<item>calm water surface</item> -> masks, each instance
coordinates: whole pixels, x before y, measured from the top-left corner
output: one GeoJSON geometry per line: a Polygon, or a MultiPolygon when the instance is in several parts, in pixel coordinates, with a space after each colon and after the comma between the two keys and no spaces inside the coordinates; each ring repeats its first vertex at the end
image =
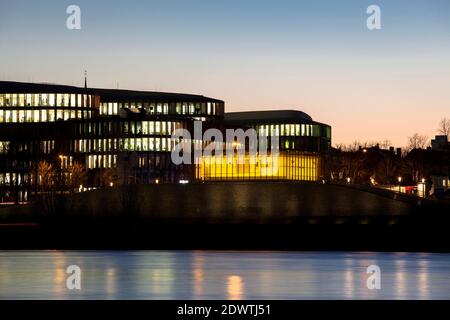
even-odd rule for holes
{"type": "Polygon", "coordinates": [[[450,299],[450,254],[406,253],[343,253],[262,252],[166,251],[0,251],[0,299],[450,299]],[[82,271],[81,290],[67,290],[66,285],[68,265],[78,265],[82,271]],[[375,264],[381,268],[381,290],[368,290],[366,284],[368,276],[366,267],[375,264]]]}

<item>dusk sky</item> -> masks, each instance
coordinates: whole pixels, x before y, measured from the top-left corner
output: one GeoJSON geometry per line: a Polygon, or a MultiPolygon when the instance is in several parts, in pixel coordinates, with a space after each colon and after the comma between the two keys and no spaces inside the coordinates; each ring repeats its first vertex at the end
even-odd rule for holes
{"type": "Polygon", "coordinates": [[[450,116],[450,0],[374,0],[312,1],[220,0],[94,1],[81,0],[65,1],[2,1],[0,5],[0,80],[47,82],[82,86],[84,69],[88,70],[89,86],[194,93],[225,100],[227,111],[267,109],[299,109],[309,114],[316,120],[333,126],[333,144],[390,139],[395,146],[405,146],[408,137],[416,132],[431,137],[435,135],[439,119],[450,116]],[[369,31],[366,26],[366,7],[374,3],[381,7],[382,30],[369,31]],[[72,3],[81,7],[81,30],[67,30],[66,25],[66,7],[72,3]]]}

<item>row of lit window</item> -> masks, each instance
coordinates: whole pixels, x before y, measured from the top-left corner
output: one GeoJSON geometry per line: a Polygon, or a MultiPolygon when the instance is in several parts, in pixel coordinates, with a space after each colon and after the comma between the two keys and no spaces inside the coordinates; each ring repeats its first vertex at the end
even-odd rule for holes
{"type": "Polygon", "coordinates": [[[31,110],[4,110],[0,109],[0,123],[14,123],[37,122],[53,122],[58,120],[81,119],[87,119],[92,117],[92,111],[70,110],[53,110],[49,109],[31,110]]]}
{"type": "Polygon", "coordinates": [[[181,123],[176,122],[154,121],[132,121],[130,122],[124,122],[123,130],[124,134],[141,134],[145,135],[150,134],[171,135],[173,130],[181,127],[181,123]]]}
{"type": "Polygon", "coordinates": [[[84,139],[75,141],[75,152],[89,153],[94,152],[128,151],[172,151],[176,143],[169,138],[159,138],[151,137],[149,138],[136,138],[114,139],[100,139],[96,140],[92,139],[84,139]]]}
{"type": "Polygon", "coordinates": [[[50,107],[54,106],[59,107],[95,107],[95,95],[75,94],[66,94],[60,93],[56,94],[52,93],[41,93],[39,94],[0,94],[0,107],[28,107],[46,106],[50,107]]]}
{"type": "MultiPolygon", "coordinates": [[[[31,141],[27,143],[23,143],[15,144],[15,149],[10,151],[11,145],[10,141],[0,141],[0,154],[5,154],[13,152],[22,152],[27,151],[31,154],[33,147],[33,142],[31,141]]],[[[45,154],[49,154],[54,150],[55,146],[55,141],[53,140],[43,140],[45,141],[40,141],[40,151],[45,154]]]]}
{"type": "MultiPolygon", "coordinates": [[[[266,135],[271,136],[309,136],[318,137],[322,136],[321,133],[321,129],[320,125],[306,124],[274,124],[272,125],[260,125],[256,126],[256,130],[258,134],[262,136],[266,135]]],[[[324,135],[329,138],[328,133],[324,135]]]]}
{"type": "Polygon", "coordinates": [[[5,186],[3,185],[19,186],[17,185],[31,184],[32,182],[32,174],[26,173],[0,173],[0,185],[5,186]]]}
{"type": "Polygon", "coordinates": [[[221,111],[219,103],[210,102],[204,103],[193,103],[181,102],[175,104],[175,108],[172,112],[169,107],[169,103],[135,102],[106,102],[100,104],[100,115],[117,115],[120,109],[125,108],[137,112],[141,109],[146,110],[150,114],[167,114],[190,115],[214,115],[221,114],[221,111]]]}
{"type": "Polygon", "coordinates": [[[87,156],[87,165],[88,169],[107,168],[115,168],[117,165],[117,155],[91,155],[87,156]]]}
{"type": "Polygon", "coordinates": [[[220,103],[208,102],[206,103],[176,103],[176,114],[183,115],[200,115],[198,114],[207,115],[218,115],[222,113],[222,111],[220,108],[220,103]]]}
{"type": "Polygon", "coordinates": [[[82,135],[111,135],[120,133],[126,135],[172,135],[173,130],[181,128],[182,124],[181,122],[155,121],[133,121],[113,122],[107,121],[109,122],[88,122],[79,124],[77,130],[78,130],[77,134],[82,135]]]}
{"type": "Polygon", "coordinates": [[[28,196],[29,192],[26,190],[18,190],[20,191],[14,190],[15,191],[7,190],[0,190],[0,203],[9,203],[7,204],[16,203],[22,204],[20,203],[26,203],[28,200],[28,196]]]}

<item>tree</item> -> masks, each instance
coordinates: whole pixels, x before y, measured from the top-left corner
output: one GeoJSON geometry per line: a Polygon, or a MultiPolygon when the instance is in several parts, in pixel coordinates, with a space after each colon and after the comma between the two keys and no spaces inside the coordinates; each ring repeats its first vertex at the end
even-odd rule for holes
{"type": "Polygon", "coordinates": [[[38,163],[37,177],[38,189],[38,198],[43,207],[43,211],[48,215],[54,214],[56,211],[56,191],[57,187],[55,181],[56,172],[52,164],[48,163],[47,161],[43,160],[38,163]]]}
{"type": "Polygon", "coordinates": [[[426,149],[428,146],[429,145],[427,136],[418,134],[419,133],[414,133],[412,136],[408,137],[408,144],[406,147],[406,151],[409,152],[415,149],[426,149]]]}
{"type": "Polygon", "coordinates": [[[40,161],[38,164],[38,184],[41,190],[46,190],[50,189],[53,184],[54,172],[55,172],[53,166],[46,161],[44,160],[45,161],[40,161]]]}
{"type": "Polygon", "coordinates": [[[438,130],[439,134],[441,134],[447,136],[448,139],[450,139],[450,119],[444,117],[440,120],[438,130]]]}
{"type": "Polygon", "coordinates": [[[67,168],[67,170],[69,174],[69,186],[70,192],[73,192],[82,185],[83,185],[86,179],[86,171],[84,167],[84,166],[77,162],[75,162],[67,168]]]}
{"type": "Polygon", "coordinates": [[[386,139],[384,140],[380,143],[379,144],[382,149],[390,149],[388,148],[392,146],[392,142],[390,140],[386,139]]]}

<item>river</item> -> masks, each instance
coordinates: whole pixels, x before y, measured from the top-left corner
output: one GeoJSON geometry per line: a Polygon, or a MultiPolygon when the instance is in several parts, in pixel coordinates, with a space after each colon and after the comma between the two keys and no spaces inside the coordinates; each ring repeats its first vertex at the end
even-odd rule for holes
{"type": "Polygon", "coordinates": [[[450,299],[450,254],[422,253],[288,252],[214,251],[0,251],[0,299],[450,299]],[[369,275],[366,268],[371,265],[379,265],[381,289],[368,290],[367,281],[369,275]],[[70,265],[79,266],[81,289],[68,290],[66,282],[71,275],[66,272],[70,265]]]}

